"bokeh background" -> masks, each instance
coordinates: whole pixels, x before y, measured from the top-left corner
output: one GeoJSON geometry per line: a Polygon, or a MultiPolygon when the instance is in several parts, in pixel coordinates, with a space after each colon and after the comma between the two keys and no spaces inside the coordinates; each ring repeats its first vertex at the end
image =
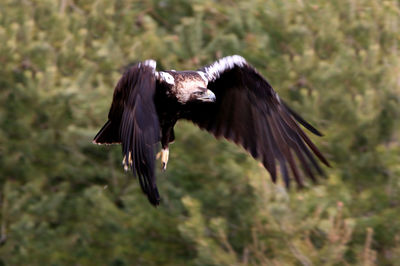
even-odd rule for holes
{"type": "Polygon", "coordinates": [[[0,0],[0,265],[400,265],[400,150],[399,146],[400,84],[400,1],[363,0],[217,1],[178,0],[144,1],[121,0],[0,0]],[[313,138],[334,167],[325,170],[328,178],[299,192],[294,186],[288,190],[280,183],[273,185],[268,173],[242,149],[226,141],[219,141],[187,122],[179,122],[176,127],[176,143],[170,147],[171,154],[167,172],[158,171],[158,183],[163,203],[157,208],[150,206],[133,176],[122,171],[120,146],[96,146],[90,141],[106,120],[114,87],[126,65],[150,58],[157,60],[159,69],[196,69],[220,57],[233,54],[241,54],[261,72],[288,103],[325,134],[324,138],[313,138]]]}

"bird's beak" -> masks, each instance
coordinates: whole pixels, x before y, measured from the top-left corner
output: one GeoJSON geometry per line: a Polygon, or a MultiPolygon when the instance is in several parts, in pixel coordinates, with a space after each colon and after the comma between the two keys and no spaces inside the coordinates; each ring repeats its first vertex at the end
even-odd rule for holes
{"type": "Polygon", "coordinates": [[[216,101],[216,97],[214,93],[210,90],[206,89],[208,90],[200,97],[198,99],[204,102],[214,102],[216,101]]]}

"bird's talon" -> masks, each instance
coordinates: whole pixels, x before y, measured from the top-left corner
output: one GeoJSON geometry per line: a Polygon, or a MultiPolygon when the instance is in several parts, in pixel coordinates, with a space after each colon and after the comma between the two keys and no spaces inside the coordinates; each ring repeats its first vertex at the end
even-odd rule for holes
{"type": "Polygon", "coordinates": [[[126,156],[123,157],[122,164],[124,168],[125,173],[126,172],[130,169],[128,168],[133,165],[132,156],[131,157],[131,153],[130,151],[128,157],[126,156]]]}
{"type": "Polygon", "coordinates": [[[161,152],[161,156],[162,170],[165,171],[167,167],[168,160],[169,154],[169,150],[167,147],[166,149],[162,149],[161,152]]]}

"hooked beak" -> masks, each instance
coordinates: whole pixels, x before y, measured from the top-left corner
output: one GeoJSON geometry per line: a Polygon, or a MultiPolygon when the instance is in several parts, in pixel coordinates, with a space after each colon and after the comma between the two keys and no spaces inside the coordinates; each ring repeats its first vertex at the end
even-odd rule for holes
{"type": "Polygon", "coordinates": [[[215,95],[212,91],[207,89],[207,90],[203,95],[198,98],[200,101],[207,102],[214,102],[216,101],[216,97],[215,95]]]}

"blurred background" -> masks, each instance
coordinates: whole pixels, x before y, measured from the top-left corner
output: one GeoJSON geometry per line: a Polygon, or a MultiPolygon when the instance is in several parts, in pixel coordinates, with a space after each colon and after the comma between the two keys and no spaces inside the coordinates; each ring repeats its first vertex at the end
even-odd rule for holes
{"type": "Polygon", "coordinates": [[[120,0],[0,0],[0,265],[400,265],[400,157],[399,137],[400,118],[400,2],[373,0],[214,1],[182,0],[142,1],[120,0]],[[293,187],[287,191],[281,182],[272,185],[269,174],[241,148],[223,140],[219,141],[187,122],[179,122],[176,127],[176,143],[170,146],[170,159],[167,172],[161,172],[157,161],[158,181],[162,202],[157,209],[150,205],[133,176],[123,172],[120,146],[93,146],[91,140],[106,120],[114,88],[125,66],[151,57],[156,60],[158,69],[196,69],[220,57],[233,54],[241,54],[264,75],[285,101],[326,135],[322,138],[313,138],[334,167],[325,170],[328,178],[301,191],[293,187]]]}

